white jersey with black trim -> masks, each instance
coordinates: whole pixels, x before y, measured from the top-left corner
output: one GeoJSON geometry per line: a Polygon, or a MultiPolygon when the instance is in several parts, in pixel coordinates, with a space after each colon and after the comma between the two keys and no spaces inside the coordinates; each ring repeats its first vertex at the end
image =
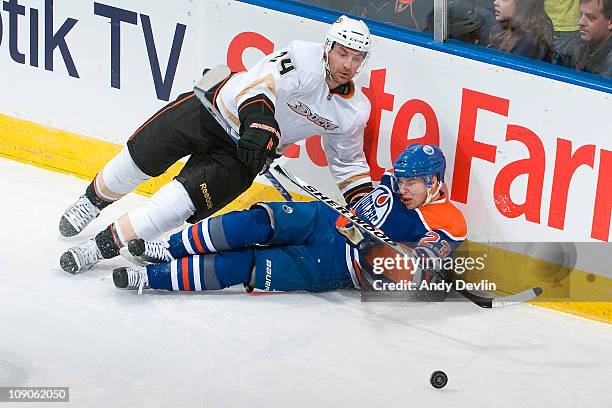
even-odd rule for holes
{"type": "Polygon", "coordinates": [[[324,48],[323,44],[298,41],[293,41],[286,47],[264,58],[247,71],[236,74],[229,79],[219,92],[216,101],[220,111],[238,132],[240,124],[238,118],[238,107],[246,100],[262,93],[274,103],[275,117],[280,126],[281,136],[277,152],[281,154],[292,144],[314,135],[321,135],[330,170],[342,193],[367,182],[371,182],[368,165],[363,150],[363,137],[364,129],[370,113],[370,103],[366,96],[351,81],[349,94],[331,93],[326,81],[326,75],[323,56],[324,48]]]}

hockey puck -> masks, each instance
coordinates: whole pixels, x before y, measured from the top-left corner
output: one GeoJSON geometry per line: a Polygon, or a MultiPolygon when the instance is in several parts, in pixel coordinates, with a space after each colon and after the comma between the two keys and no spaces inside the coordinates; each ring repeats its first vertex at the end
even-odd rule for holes
{"type": "Polygon", "coordinates": [[[434,371],[431,375],[430,380],[430,384],[435,388],[440,389],[446,386],[448,379],[447,374],[442,371],[434,371]]]}

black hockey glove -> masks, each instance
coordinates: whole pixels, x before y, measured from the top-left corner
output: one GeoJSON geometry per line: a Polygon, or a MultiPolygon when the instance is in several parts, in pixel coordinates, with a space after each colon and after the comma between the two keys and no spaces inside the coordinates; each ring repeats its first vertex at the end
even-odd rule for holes
{"type": "Polygon", "coordinates": [[[242,123],[240,137],[237,146],[237,151],[238,157],[255,175],[267,169],[268,161],[272,161],[276,155],[276,149],[279,143],[280,137],[279,125],[273,116],[262,114],[252,114],[247,117],[246,123],[242,123]]]}

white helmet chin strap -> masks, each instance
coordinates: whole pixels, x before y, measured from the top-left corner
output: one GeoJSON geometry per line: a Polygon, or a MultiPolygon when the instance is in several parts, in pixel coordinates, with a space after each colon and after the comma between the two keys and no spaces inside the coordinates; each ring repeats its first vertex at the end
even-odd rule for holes
{"type": "Polygon", "coordinates": [[[438,183],[438,186],[435,192],[433,194],[432,192],[432,188],[427,188],[427,198],[423,204],[421,205],[425,205],[430,203],[439,193],[441,189],[443,183],[438,183]]]}

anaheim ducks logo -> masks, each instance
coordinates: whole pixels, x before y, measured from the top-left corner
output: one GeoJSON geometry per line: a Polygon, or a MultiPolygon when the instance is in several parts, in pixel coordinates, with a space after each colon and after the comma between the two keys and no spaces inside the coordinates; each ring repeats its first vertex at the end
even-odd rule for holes
{"type": "Polygon", "coordinates": [[[299,101],[295,106],[289,103],[286,104],[295,112],[300,115],[305,117],[316,125],[319,126],[328,131],[332,131],[340,127],[334,123],[330,120],[322,117],[312,112],[310,108],[306,105],[299,101]]]}

